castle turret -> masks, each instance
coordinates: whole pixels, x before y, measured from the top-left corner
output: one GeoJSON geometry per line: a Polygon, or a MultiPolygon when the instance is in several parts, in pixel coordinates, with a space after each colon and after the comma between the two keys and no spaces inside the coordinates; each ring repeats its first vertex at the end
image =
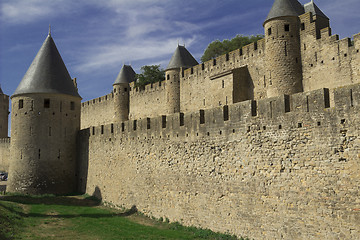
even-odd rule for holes
{"type": "Polygon", "coordinates": [[[9,96],[3,93],[3,92],[0,86],[0,138],[4,138],[8,137],[8,123],[9,105],[9,96]]]}
{"type": "Polygon", "coordinates": [[[184,46],[178,46],[173,55],[165,72],[166,84],[165,89],[166,87],[166,98],[167,100],[166,113],[170,114],[173,113],[180,112],[180,75],[182,71],[186,69],[194,66],[198,64],[198,63],[195,59],[184,46]]]}
{"type": "Polygon", "coordinates": [[[266,56],[265,60],[266,68],[266,72],[265,79],[267,83],[267,97],[272,97],[284,94],[291,94],[303,91],[302,82],[302,70],[300,48],[300,38],[299,34],[300,26],[300,22],[298,16],[304,13],[304,7],[296,0],[275,0],[271,10],[267,18],[264,23],[265,33],[265,52],[266,56]]]}
{"type": "Polygon", "coordinates": [[[320,9],[314,2],[315,1],[311,0],[311,2],[304,4],[304,7],[305,13],[310,12],[311,12],[314,17],[313,21],[315,22],[316,32],[316,38],[320,38],[321,36],[320,30],[324,28],[330,27],[329,19],[320,9]]]}
{"type": "Polygon", "coordinates": [[[114,103],[114,122],[121,122],[125,121],[129,119],[129,83],[134,81],[135,79],[136,74],[132,67],[128,65],[124,65],[121,70],[116,79],[113,85],[114,103]]]}
{"type": "Polygon", "coordinates": [[[80,109],[81,99],[51,36],[50,32],[25,75],[12,96],[11,135],[9,182],[8,191],[35,194],[42,194],[46,193],[57,194],[76,192],[76,151],[77,135],[80,128],[80,109]]]}

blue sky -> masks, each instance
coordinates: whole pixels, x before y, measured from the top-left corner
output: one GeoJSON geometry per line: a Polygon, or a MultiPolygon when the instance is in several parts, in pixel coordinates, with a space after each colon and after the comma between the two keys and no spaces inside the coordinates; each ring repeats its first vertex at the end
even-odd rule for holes
{"type": "MultiPolygon", "coordinates": [[[[198,61],[208,44],[212,41],[218,39],[222,40],[231,38],[238,34],[250,35],[263,34],[262,24],[273,3],[273,0],[254,0],[250,1],[240,0],[181,0],[74,0],[0,0],[0,82],[3,90],[7,95],[12,95],[31,63],[46,37],[48,32],[48,24],[52,25],[52,35],[71,76],[77,78],[79,91],[84,100],[89,100],[109,93],[112,89],[112,85],[123,64],[131,64],[137,73],[142,65],[160,64],[165,69],[178,43],[185,45],[198,61]]],[[[339,34],[341,38],[350,37],[360,31],[359,0],[315,0],[316,3],[330,19],[333,34],[339,34]]],[[[303,4],[311,0],[299,1],[303,4]]]]}

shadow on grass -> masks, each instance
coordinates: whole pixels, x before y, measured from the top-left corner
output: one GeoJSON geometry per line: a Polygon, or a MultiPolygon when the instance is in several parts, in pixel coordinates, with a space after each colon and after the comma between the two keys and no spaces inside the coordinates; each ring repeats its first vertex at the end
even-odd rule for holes
{"type": "MultiPolygon", "coordinates": [[[[6,196],[0,198],[0,200],[5,201],[18,203],[23,204],[31,204],[29,205],[36,204],[55,205],[76,206],[82,206],[91,207],[99,205],[98,201],[83,199],[74,199],[67,197],[42,197],[20,196],[6,196]]],[[[134,214],[138,212],[136,206],[134,206],[132,208],[121,213],[110,213],[88,214],[76,214],[78,213],[70,214],[60,214],[56,215],[52,214],[27,213],[21,212],[23,211],[18,211],[12,208],[8,207],[0,202],[0,207],[1,207],[22,217],[56,218],[75,218],[79,217],[92,218],[103,218],[122,217],[126,217],[134,214]]]]}

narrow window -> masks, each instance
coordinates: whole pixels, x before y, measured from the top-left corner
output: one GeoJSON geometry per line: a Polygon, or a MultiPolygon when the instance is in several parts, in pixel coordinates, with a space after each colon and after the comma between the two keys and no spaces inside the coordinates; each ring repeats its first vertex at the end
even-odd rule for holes
{"type": "MultiPolygon", "coordinates": [[[[184,78],[184,69],[182,69],[182,78],[184,78]]],[[[160,85],[161,87],[161,84],[160,85]]]]}
{"type": "Polygon", "coordinates": [[[166,115],[162,115],[162,128],[166,128],[166,115]]]}
{"type": "Polygon", "coordinates": [[[137,120],[134,120],[133,123],[133,130],[136,131],[137,127],[137,120]]]}
{"type": "Polygon", "coordinates": [[[121,124],[122,132],[126,131],[125,130],[125,124],[123,123],[121,124]]]}
{"type": "Polygon", "coordinates": [[[205,66],[203,62],[202,64],[202,70],[206,69],[205,68],[205,66]]]}
{"type": "Polygon", "coordinates": [[[306,111],[309,112],[309,99],[307,95],[306,98],[306,111]]]}
{"type": "Polygon", "coordinates": [[[127,92],[129,90],[126,88],[124,88],[124,92],[127,92]]]}
{"type": "Polygon", "coordinates": [[[271,35],[272,33],[272,29],[270,28],[268,28],[268,35],[271,35]]]}
{"type": "Polygon", "coordinates": [[[228,105],[225,105],[223,108],[223,117],[224,121],[228,121],[229,119],[229,109],[228,105]]]}
{"type": "Polygon", "coordinates": [[[41,150],[39,148],[38,153],[38,159],[40,159],[41,154],[41,150]]]}
{"type": "Polygon", "coordinates": [[[19,101],[19,109],[22,109],[23,107],[23,100],[21,98],[19,101]]]}
{"type": "Polygon", "coordinates": [[[101,125],[101,134],[104,134],[104,125],[101,125]]]}
{"type": "Polygon", "coordinates": [[[229,61],[229,54],[227,52],[226,57],[226,61],[229,61]]]}
{"type": "Polygon", "coordinates": [[[270,104],[270,118],[274,117],[273,116],[273,103],[271,100],[269,104],[270,104]]]}
{"type": "Polygon", "coordinates": [[[215,65],[217,64],[216,59],[213,59],[213,66],[217,66],[215,65]]]}
{"type": "Polygon", "coordinates": [[[286,44],[284,46],[285,56],[287,56],[287,43],[286,40],[284,44],[286,44]]]}
{"type": "Polygon", "coordinates": [[[180,113],[180,126],[184,126],[184,113],[180,113]]]}
{"type": "Polygon", "coordinates": [[[170,80],[170,75],[168,73],[167,77],[167,80],[170,80]]]}
{"type": "Polygon", "coordinates": [[[44,99],[44,108],[50,108],[50,99],[44,99]]]}
{"type": "Polygon", "coordinates": [[[34,100],[32,100],[31,103],[30,111],[33,111],[34,105],[34,100]]]}
{"type": "Polygon", "coordinates": [[[116,89],[115,87],[113,92],[116,93],[116,89]]]}
{"type": "Polygon", "coordinates": [[[243,50],[241,48],[240,50],[240,56],[244,55],[243,54],[243,50]]]}
{"type": "Polygon", "coordinates": [[[203,104],[205,107],[206,103],[205,99],[203,99],[203,100],[203,104]]]}
{"type": "Polygon", "coordinates": [[[224,80],[222,80],[222,88],[224,88],[224,84],[225,86],[224,81],[224,80]]]}
{"type": "Polygon", "coordinates": [[[200,110],[200,124],[204,124],[205,122],[205,114],[204,110],[200,110]]]}
{"type": "Polygon", "coordinates": [[[305,23],[301,23],[301,29],[302,31],[305,30],[305,23]]]}
{"type": "Polygon", "coordinates": [[[92,127],[92,135],[95,135],[95,127],[92,127]]]}
{"type": "Polygon", "coordinates": [[[194,72],[194,69],[192,67],[191,69],[191,74],[195,73],[194,72]]]}
{"type": "Polygon", "coordinates": [[[284,29],[287,33],[288,32],[290,31],[290,27],[289,24],[285,24],[284,29]]]}
{"type": "Polygon", "coordinates": [[[353,107],[354,106],[353,103],[353,91],[354,90],[350,89],[350,106],[353,107]]]}
{"type": "Polygon", "coordinates": [[[111,124],[111,133],[114,133],[114,126],[115,125],[111,124]]]}
{"type": "Polygon", "coordinates": [[[151,127],[151,119],[149,118],[147,118],[147,129],[150,129],[151,127]]]}
{"type": "Polygon", "coordinates": [[[75,110],[75,104],[72,100],[70,103],[70,110],[75,110]]]}

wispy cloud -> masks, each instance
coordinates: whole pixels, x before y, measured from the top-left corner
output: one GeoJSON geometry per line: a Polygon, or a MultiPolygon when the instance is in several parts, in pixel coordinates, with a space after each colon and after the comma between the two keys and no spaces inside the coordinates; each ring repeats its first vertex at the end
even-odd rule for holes
{"type": "Polygon", "coordinates": [[[71,5],[66,3],[70,1],[62,0],[53,1],[41,0],[12,0],[10,1],[3,1],[0,5],[0,16],[1,21],[12,24],[24,24],[35,21],[41,19],[55,16],[63,13],[68,11],[72,9],[71,5]]]}

